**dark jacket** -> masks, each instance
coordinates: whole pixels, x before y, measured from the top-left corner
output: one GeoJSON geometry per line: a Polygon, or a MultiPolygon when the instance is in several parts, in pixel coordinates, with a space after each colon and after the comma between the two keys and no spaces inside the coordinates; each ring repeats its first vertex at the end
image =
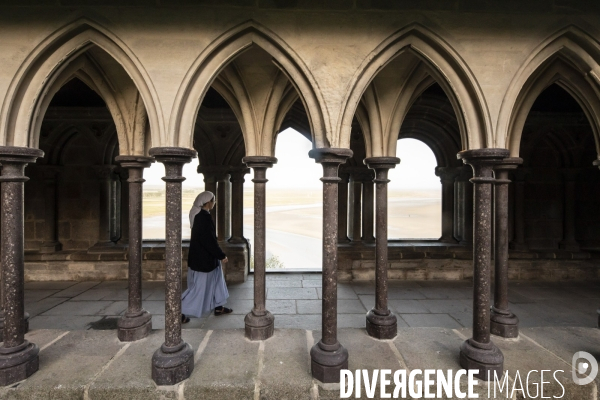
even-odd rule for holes
{"type": "Polygon", "coordinates": [[[204,272],[209,273],[219,266],[218,261],[227,257],[218,244],[216,236],[216,229],[210,213],[203,209],[195,216],[191,236],[188,257],[188,267],[195,271],[204,272]]]}

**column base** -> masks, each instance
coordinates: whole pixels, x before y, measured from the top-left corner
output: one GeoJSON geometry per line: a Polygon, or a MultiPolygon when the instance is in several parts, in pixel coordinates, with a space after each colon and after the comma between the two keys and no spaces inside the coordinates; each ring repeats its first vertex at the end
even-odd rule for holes
{"type": "Polygon", "coordinates": [[[580,250],[580,247],[578,243],[574,241],[561,241],[559,244],[559,248],[567,251],[571,251],[576,252],[580,250]]]}
{"type": "Polygon", "coordinates": [[[246,315],[244,320],[245,324],[245,337],[252,341],[265,340],[273,336],[274,330],[274,316],[270,312],[265,310],[265,315],[256,315],[253,309],[251,312],[246,315]]]}
{"type": "Polygon", "coordinates": [[[371,309],[366,316],[366,329],[369,336],[382,340],[387,339],[392,339],[397,336],[397,318],[389,309],[387,315],[378,314],[375,309],[371,309]]]}
{"type": "Polygon", "coordinates": [[[311,367],[312,377],[324,383],[339,383],[340,379],[340,370],[344,369],[348,369],[348,352],[338,341],[333,345],[327,345],[320,341],[313,346],[310,352],[311,360],[311,367]]]}
{"type": "Polygon", "coordinates": [[[493,342],[485,343],[478,343],[472,339],[468,339],[461,345],[460,352],[460,366],[465,369],[473,369],[479,371],[475,376],[480,379],[486,381],[494,379],[494,372],[500,378],[503,373],[503,366],[504,358],[502,353],[493,342]]]}
{"type": "Polygon", "coordinates": [[[38,346],[25,340],[22,344],[13,348],[0,348],[0,386],[7,386],[23,380],[27,378],[37,371],[39,367],[39,357],[38,359],[39,350],[38,346]]]}
{"type": "Polygon", "coordinates": [[[491,334],[505,338],[517,338],[519,334],[518,324],[519,320],[517,316],[507,310],[503,312],[492,307],[490,319],[490,330],[491,334]]]}
{"type": "Polygon", "coordinates": [[[168,347],[163,344],[154,354],[152,358],[152,378],[157,385],[173,385],[186,379],[192,374],[194,367],[194,353],[190,345],[183,341],[175,347],[168,347]]]}
{"type": "Polygon", "coordinates": [[[40,253],[45,254],[57,252],[62,250],[62,245],[60,242],[56,241],[57,242],[48,242],[50,243],[43,242],[40,247],[39,252],[40,253]]]}
{"type": "MultiPolygon", "coordinates": [[[[24,333],[28,333],[29,327],[29,322],[30,316],[26,311],[24,314],[23,325],[24,333]]],[[[0,343],[4,340],[3,336],[4,326],[4,319],[3,312],[0,312],[0,343]]]]}
{"type": "Polygon", "coordinates": [[[132,313],[134,314],[125,313],[118,321],[118,339],[123,342],[129,342],[136,341],[145,337],[149,334],[152,329],[152,315],[144,310],[142,310],[138,313],[132,313]]]}

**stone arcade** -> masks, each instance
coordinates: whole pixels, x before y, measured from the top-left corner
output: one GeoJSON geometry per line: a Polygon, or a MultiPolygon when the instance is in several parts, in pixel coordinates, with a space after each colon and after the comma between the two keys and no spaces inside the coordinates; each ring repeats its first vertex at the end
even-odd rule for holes
{"type": "Polygon", "coordinates": [[[292,126],[314,144],[309,156],[323,167],[323,290],[322,337],[311,351],[312,375],[324,384],[339,381],[339,369],[347,367],[349,354],[337,334],[337,282],[353,280],[375,280],[376,299],[364,322],[368,334],[381,340],[395,337],[398,323],[387,302],[387,280],[473,279],[473,334],[460,348],[461,366],[501,372],[505,358],[490,336],[518,337],[518,316],[509,311],[508,279],[597,280],[600,255],[600,170],[600,44],[600,4],[594,0],[510,2],[456,0],[423,2],[360,0],[317,1],[243,0],[203,1],[125,0],[100,6],[83,0],[37,0],[26,2],[7,0],[0,7],[0,152],[2,200],[2,346],[0,350],[0,385],[10,385],[38,371],[38,346],[25,340],[24,281],[42,280],[129,279],[128,309],[119,321],[118,339],[135,342],[151,332],[152,316],[142,308],[142,280],[165,280],[165,341],[152,358],[152,377],[158,385],[171,385],[191,376],[194,354],[181,335],[181,281],[186,249],[181,236],[182,167],[192,161],[218,200],[214,213],[219,238],[230,259],[225,278],[230,282],[246,281],[251,254],[254,258],[254,306],[245,317],[245,336],[252,341],[268,339],[278,324],[265,302],[265,203],[269,169],[278,167],[274,154],[278,132],[292,126]],[[415,138],[427,144],[435,154],[442,195],[442,231],[439,240],[387,240],[387,172],[399,163],[395,149],[399,138],[415,138]],[[167,240],[159,243],[142,243],[142,173],[154,161],[165,165],[167,240]],[[243,234],[243,187],[249,169],[254,170],[254,235],[252,249],[243,234]]]}

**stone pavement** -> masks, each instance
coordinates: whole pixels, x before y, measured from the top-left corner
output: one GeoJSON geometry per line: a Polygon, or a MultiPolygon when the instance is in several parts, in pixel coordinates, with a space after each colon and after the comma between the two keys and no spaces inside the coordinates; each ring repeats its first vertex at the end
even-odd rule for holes
{"type": "MultiPolygon", "coordinates": [[[[25,309],[30,315],[30,329],[88,330],[116,329],[117,319],[127,308],[127,281],[107,281],[103,282],[33,282],[25,284],[25,309]]],[[[522,281],[510,283],[509,297],[511,310],[519,317],[523,327],[551,326],[572,326],[595,327],[597,318],[596,310],[600,305],[600,282],[550,282],[522,281]]],[[[389,281],[389,306],[398,317],[398,327],[434,327],[455,328],[470,327],[472,322],[472,284],[468,281],[389,281]]],[[[321,329],[321,274],[267,274],[267,307],[276,317],[275,328],[321,329]]],[[[338,284],[338,328],[364,328],[365,313],[375,305],[374,282],[355,282],[338,284]]],[[[230,297],[227,305],[235,310],[233,315],[194,319],[184,328],[223,329],[244,328],[244,317],[253,307],[253,284],[252,276],[246,283],[229,285],[230,297]]],[[[143,307],[152,314],[154,329],[164,329],[164,282],[143,282],[143,307]]]]}
{"type": "MultiPolygon", "coordinates": [[[[237,314],[196,320],[184,326],[183,337],[196,351],[194,372],[189,379],[175,386],[157,387],[151,379],[151,356],[164,340],[162,309],[162,283],[145,282],[144,306],[154,314],[154,330],[149,337],[133,343],[119,343],[114,329],[116,318],[126,307],[126,282],[81,282],[27,283],[26,310],[31,314],[29,339],[40,347],[40,370],[25,381],[0,390],[0,398],[13,399],[261,399],[340,399],[340,390],[326,390],[311,379],[309,349],[320,337],[320,274],[268,275],[268,307],[276,316],[275,336],[263,342],[250,342],[243,337],[243,316],[252,306],[252,282],[230,287],[231,302],[237,314]]],[[[394,282],[390,284],[390,306],[399,316],[398,336],[394,340],[378,341],[367,336],[363,327],[366,309],[373,303],[373,281],[339,285],[339,341],[349,350],[349,369],[380,369],[401,370],[430,369],[459,370],[458,353],[460,345],[470,334],[469,328],[471,305],[469,282],[394,282]]],[[[532,370],[565,371],[556,373],[560,385],[547,373],[544,395],[570,399],[597,399],[598,379],[586,386],[574,385],[571,376],[571,363],[574,352],[587,351],[600,360],[600,330],[596,329],[596,309],[600,304],[600,292],[598,283],[572,282],[553,283],[539,282],[511,282],[511,308],[521,319],[521,337],[509,340],[492,337],[505,355],[505,368],[509,373],[509,385],[517,384],[516,371],[520,373],[524,387],[527,373],[532,370]]],[[[541,376],[534,372],[529,380],[530,397],[534,397],[541,376]]],[[[486,382],[479,382],[475,392],[488,399],[486,382]]],[[[363,385],[360,398],[367,398],[363,385]]],[[[378,384],[375,398],[381,398],[378,384]]],[[[512,398],[522,398],[520,391],[512,398]]],[[[494,398],[508,398],[499,394],[494,398]]]]}

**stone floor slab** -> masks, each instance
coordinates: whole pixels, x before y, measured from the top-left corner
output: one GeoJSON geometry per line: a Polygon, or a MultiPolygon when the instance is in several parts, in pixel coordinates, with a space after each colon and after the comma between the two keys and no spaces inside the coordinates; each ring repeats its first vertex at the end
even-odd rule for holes
{"type": "Polygon", "coordinates": [[[317,292],[315,288],[267,288],[267,299],[273,300],[284,299],[297,299],[317,299],[317,292]]]}
{"type": "MultiPolygon", "coordinates": [[[[164,343],[164,330],[153,330],[149,336],[136,342],[132,342],[124,352],[104,371],[98,376],[89,389],[89,400],[103,400],[128,399],[139,400],[164,398],[164,393],[156,389],[156,385],[151,377],[151,361],[153,353],[164,343]]],[[[207,331],[199,330],[183,330],[182,339],[189,344],[195,353],[207,331]]]]}
{"type": "Polygon", "coordinates": [[[447,314],[399,314],[410,327],[429,327],[452,328],[461,328],[462,326],[455,320],[447,314]]]}
{"type": "Polygon", "coordinates": [[[259,390],[261,399],[268,400],[292,399],[297,397],[298,393],[309,393],[312,385],[312,379],[309,368],[310,358],[306,330],[288,329],[284,330],[276,329],[273,337],[264,342],[264,349],[263,368],[259,376],[260,385],[259,390]]]}
{"type": "Polygon", "coordinates": [[[108,301],[73,301],[63,303],[43,313],[42,316],[81,316],[100,315],[102,311],[112,304],[114,302],[108,301]]]}
{"type": "Polygon", "coordinates": [[[231,331],[212,332],[205,348],[196,362],[193,375],[186,382],[184,392],[185,398],[212,399],[210,400],[254,399],[255,379],[258,373],[258,356],[259,342],[251,342],[245,339],[243,330],[229,330],[231,331]]]}
{"type": "Polygon", "coordinates": [[[39,315],[30,319],[29,324],[30,330],[39,329],[57,329],[73,331],[80,330],[85,330],[89,329],[91,323],[101,320],[104,316],[62,316],[58,318],[55,316],[45,316],[39,315]]]}
{"type": "Polygon", "coordinates": [[[293,315],[278,315],[275,320],[275,328],[285,329],[283,328],[292,329],[297,329],[316,330],[321,329],[322,325],[321,320],[321,314],[313,314],[301,315],[295,314],[293,315]]]}
{"type": "Polygon", "coordinates": [[[24,285],[25,290],[36,290],[41,289],[56,290],[61,291],[77,284],[77,281],[44,281],[40,282],[26,282],[24,285]]]}
{"type": "Polygon", "coordinates": [[[65,336],[41,353],[39,358],[40,362],[39,371],[34,374],[18,386],[18,390],[10,390],[4,393],[6,399],[68,399],[83,398],[86,385],[90,384],[96,376],[118,352],[125,345],[119,341],[113,331],[77,331],[65,336]]]}
{"type": "MultiPolygon", "coordinates": [[[[338,299],[337,304],[337,310],[338,314],[347,314],[366,313],[366,310],[362,303],[358,300],[348,300],[338,299]]],[[[322,311],[322,300],[297,300],[297,309],[298,314],[320,314],[322,311]]]]}
{"type": "Polygon", "coordinates": [[[428,313],[429,311],[422,303],[421,301],[413,300],[389,300],[388,303],[389,308],[396,314],[403,314],[424,313],[428,313]]]}
{"type": "Polygon", "coordinates": [[[36,302],[30,302],[25,304],[25,311],[29,313],[31,318],[43,313],[69,300],[68,298],[49,297],[36,302]]]}
{"type": "Polygon", "coordinates": [[[25,290],[24,295],[25,304],[39,301],[48,297],[60,291],[61,290],[44,289],[46,290],[25,290]]]}
{"type": "Polygon", "coordinates": [[[55,297],[67,297],[71,298],[76,296],[96,286],[102,282],[98,281],[85,281],[83,282],[79,282],[72,285],[63,290],[60,291],[51,296],[55,297]]]}

